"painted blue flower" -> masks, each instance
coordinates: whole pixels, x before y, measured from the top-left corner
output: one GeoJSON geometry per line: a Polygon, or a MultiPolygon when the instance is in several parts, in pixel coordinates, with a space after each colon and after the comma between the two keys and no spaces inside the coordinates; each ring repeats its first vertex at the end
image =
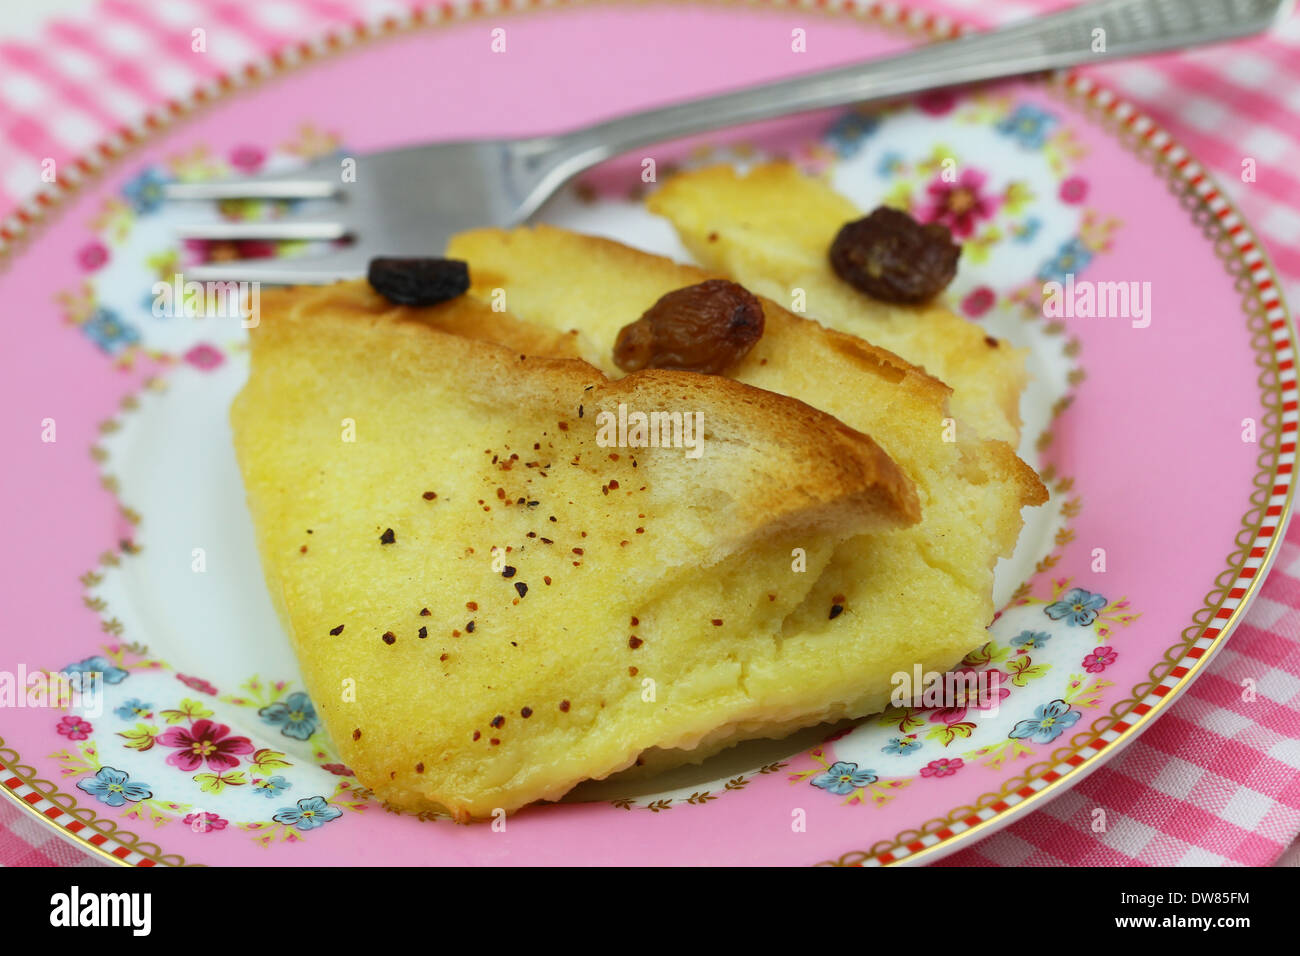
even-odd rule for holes
{"type": "Polygon", "coordinates": [[[1078,588],[1073,588],[1055,602],[1045,607],[1044,611],[1051,620],[1065,619],[1069,625],[1089,626],[1097,619],[1098,613],[1108,603],[1106,597],[1078,588]]]}
{"type": "Polygon", "coordinates": [[[252,785],[254,791],[270,799],[293,787],[284,777],[277,775],[269,778],[254,781],[252,785]]]}
{"type": "Polygon", "coordinates": [[[138,342],[140,337],[137,329],[121,320],[117,313],[110,309],[101,306],[96,308],[93,314],[81,326],[81,330],[103,351],[109,354],[114,354],[122,348],[138,342]]]}
{"type": "Polygon", "coordinates": [[[110,807],[120,807],[127,801],[137,802],[153,797],[148,784],[129,781],[129,773],[105,766],[92,777],[87,777],[77,782],[77,787],[110,807]]]}
{"type": "Polygon", "coordinates": [[[127,671],[118,667],[107,658],[100,654],[66,666],[62,669],[62,673],[67,674],[73,687],[79,687],[82,675],[98,673],[102,676],[103,681],[109,684],[118,684],[129,676],[127,671]]]}
{"type": "Polygon", "coordinates": [[[1048,135],[1059,122],[1059,118],[1055,115],[1030,104],[1019,104],[1013,112],[998,123],[995,128],[999,132],[1008,136],[1025,148],[1032,149],[1041,149],[1044,145],[1048,135]]]}
{"type": "Polygon", "coordinates": [[[1026,630],[1011,639],[1010,644],[1016,647],[1021,647],[1029,649],[1038,649],[1046,646],[1047,642],[1051,639],[1051,635],[1045,632],[1033,632],[1026,630]]]}
{"type": "Polygon", "coordinates": [[[922,742],[908,737],[893,737],[882,750],[885,753],[904,755],[918,750],[922,748],[922,742]]]}
{"type": "Polygon", "coordinates": [[[123,185],[122,193],[136,212],[142,214],[152,212],[161,206],[163,199],[163,186],[170,181],[168,176],[155,167],[149,167],[123,185]]]}
{"type": "Polygon", "coordinates": [[[830,766],[826,771],[813,777],[810,782],[816,787],[838,795],[847,795],[860,788],[875,782],[878,778],[874,771],[869,769],[859,769],[856,763],[840,761],[830,766]]]}
{"type": "Polygon", "coordinates": [[[1038,272],[1038,279],[1045,281],[1054,281],[1065,284],[1070,274],[1077,274],[1091,262],[1093,254],[1079,237],[1074,237],[1064,243],[1058,250],[1055,256],[1044,264],[1038,272]]]}
{"type": "Polygon", "coordinates": [[[297,692],[290,695],[282,702],[276,702],[257,711],[263,720],[272,725],[280,726],[283,735],[300,740],[306,740],[314,734],[319,724],[318,716],[307,694],[302,692],[297,692]]]}
{"type": "Polygon", "coordinates": [[[1020,224],[1016,224],[1011,227],[1012,241],[1024,244],[1031,242],[1037,235],[1042,225],[1041,220],[1035,217],[1030,217],[1020,224]]]}
{"type": "Polygon", "coordinates": [[[141,719],[145,717],[151,712],[153,705],[135,698],[131,698],[115,709],[114,713],[119,717],[126,720],[141,719]]]}
{"type": "Polygon", "coordinates": [[[900,153],[893,151],[888,151],[880,159],[876,171],[878,176],[887,177],[894,175],[902,168],[903,162],[903,157],[900,153]]]}
{"type": "Polygon", "coordinates": [[[837,155],[843,158],[849,157],[859,152],[865,141],[879,128],[880,120],[877,115],[865,113],[854,110],[844,114],[833,123],[826,133],[826,139],[837,155]]]}
{"type": "Polygon", "coordinates": [[[272,819],[276,822],[294,827],[301,831],[306,831],[319,827],[341,815],[342,811],[328,804],[324,797],[316,796],[299,800],[296,807],[282,808],[273,815],[272,819]]]}
{"type": "Polygon", "coordinates": [[[1037,707],[1035,711],[1035,718],[1019,721],[1009,733],[1009,737],[1019,739],[1030,738],[1039,743],[1050,743],[1081,718],[1080,712],[1072,710],[1064,701],[1059,699],[1037,707]]]}

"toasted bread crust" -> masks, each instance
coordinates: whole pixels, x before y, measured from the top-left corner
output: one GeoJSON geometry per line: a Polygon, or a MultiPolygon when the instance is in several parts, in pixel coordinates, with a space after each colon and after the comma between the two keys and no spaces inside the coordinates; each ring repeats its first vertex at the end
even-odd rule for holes
{"type": "Polygon", "coordinates": [[[466,296],[426,309],[389,305],[361,279],[320,286],[286,287],[263,294],[261,323],[253,342],[293,334],[317,335],[326,323],[358,323],[374,329],[391,325],[394,339],[410,347],[406,359],[417,373],[437,375],[459,366],[489,385],[494,399],[506,404],[524,399],[563,409],[575,394],[588,394],[593,408],[603,399],[647,410],[678,407],[685,403],[706,411],[708,426],[719,431],[757,429],[774,460],[797,471],[795,483],[774,483],[771,498],[754,502],[754,515],[771,520],[813,500],[839,503],[825,521],[860,520],[847,517],[850,510],[873,516],[873,524],[903,526],[916,523],[921,516],[913,483],[871,437],[804,402],[726,377],[648,368],[615,381],[583,359],[563,357],[574,351],[575,334],[558,332],[490,309],[466,296]]]}
{"type": "MultiPolygon", "coordinates": [[[[471,295],[487,298],[497,288],[510,289],[512,276],[536,289],[544,284],[545,272],[559,260],[587,275],[636,275],[639,284],[665,292],[709,279],[734,277],[645,253],[611,239],[584,235],[543,224],[509,230],[484,228],[460,233],[449,242],[448,254],[471,262],[471,295]],[[508,262],[511,274],[503,270],[508,262]]],[[[854,334],[829,328],[817,321],[792,313],[762,296],[767,327],[758,347],[729,375],[765,387],[760,363],[769,347],[785,355],[799,354],[810,365],[820,364],[832,355],[847,360],[864,372],[907,383],[904,391],[943,412],[939,417],[947,417],[952,388],[923,368],[854,334]]],[[[583,358],[612,375],[621,374],[612,359],[612,342],[621,327],[635,320],[653,301],[628,303],[617,282],[602,287],[592,282],[584,285],[584,298],[593,298],[592,311],[602,313],[601,328],[577,329],[576,344],[583,358]]],[[[1011,477],[1019,492],[1019,506],[1039,505],[1047,501],[1047,491],[1034,471],[1005,440],[986,439],[983,452],[998,471],[1011,477]]],[[[531,313],[522,315],[528,325],[533,318],[543,325],[552,308],[563,304],[538,296],[531,300],[531,313]]]]}

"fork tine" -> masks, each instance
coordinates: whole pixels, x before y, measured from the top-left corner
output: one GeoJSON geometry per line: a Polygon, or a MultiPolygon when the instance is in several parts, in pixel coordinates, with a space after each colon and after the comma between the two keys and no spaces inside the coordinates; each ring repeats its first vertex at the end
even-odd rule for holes
{"type": "Polygon", "coordinates": [[[353,250],[319,256],[232,260],[189,267],[184,273],[185,279],[199,281],[245,281],[281,285],[305,285],[326,284],[345,278],[353,278],[366,275],[368,258],[353,250]]]}
{"type": "Polygon", "coordinates": [[[168,183],[163,186],[164,199],[169,200],[281,199],[326,199],[335,197],[340,191],[339,184],[327,180],[285,179],[279,180],[269,179],[265,180],[233,180],[199,183],[168,183]]]}
{"type": "Polygon", "coordinates": [[[260,222],[220,222],[187,224],[178,226],[176,232],[181,239],[224,240],[255,239],[268,240],[310,240],[329,241],[344,238],[351,234],[350,228],[344,223],[327,221],[297,221],[289,219],[260,222]]]}

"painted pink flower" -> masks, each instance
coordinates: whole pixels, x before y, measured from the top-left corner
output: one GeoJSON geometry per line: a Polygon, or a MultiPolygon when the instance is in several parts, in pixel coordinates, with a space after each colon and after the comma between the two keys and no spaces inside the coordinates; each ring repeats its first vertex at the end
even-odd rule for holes
{"type": "Polygon", "coordinates": [[[229,158],[230,164],[236,169],[244,173],[252,173],[257,171],[265,161],[265,152],[256,146],[248,145],[242,145],[234,148],[231,152],[229,158]]]}
{"type": "Polygon", "coordinates": [[[93,271],[101,267],[107,262],[109,255],[107,247],[102,243],[95,241],[83,246],[78,255],[78,263],[87,271],[93,271]]]}
{"type": "Polygon", "coordinates": [[[977,169],[966,167],[955,182],[948,182],[941,176],[933,181],[926,189],[927,195],[917,211],[916,218],[923,223],[938,222],[948,226],[955,238],[962,239],[971,235],[979,221],[990,218],[995,214],[999,201],[997,197],[983,192],[988,177],[977,169]]]}
{"type": "Polygon", "coordinates": [[[75,716],[64,716],[56,727],[58,733],[72,740],[85,740],[93,730],[92,724],[82,718],[75,716]]]}
{"type": "Polygon", "coordinates": [[[942,758],[931,762],[920,769],[920,776],[925,777],[941,777],[953,775],[965,765],[961,758],[954,757],[952,758],[942,758]]]}
{"type": "Polygon", "coordinates": [[[1076,204],[1083,201],[1088,192],[1088,183],[1083,177],[1075,176],[1063,181],[1059,189],[1059,196],[1062,201],[1072,204],[1076,204]]]}
{"type": "Polygon", "coordinates": [[[273,256],[277,250],[276,244],[268,240],[215,240],[187,239],[182,243],[186,253],[185,261],[195,264],[201,264],[249,258],[263,258],[273,256]]]}
{"type": "Polygon", "coordinates": [[[216,814],[203,812],[205,813],[190,813],[183,818],[183,822],[191,827],[194,832],[205,833],[225,829],[229,822],[216,814]]]}
{"type": "MultiPolygon", "coordinates": [[[[962,679],[952,682],[957,697],[952,706],[934,709],[929,718],[929,722],[952,724],[963,721],[971,707],[981,710],[991,710],[1011,693],[1007,685],[1007,675],[997,670],[980,671],[968,668],[956,670],[950,673],[962,679]],[[996,693],[990,693],[987,699],[981,704],[978,696],[967,698],[965,693],[971,675],[977,675],[982,673],[986,675],[981,681],[988,682],[984,686],[997,688],[996,693]]],[[[976,677],[976,688],[981,687],[980,678],[976,677]]],[[[948,686],[945,678],[945,688],[948,686]]]]}
{"type": "Polygon", "coordinates": [[[211,695],[216,695],[218,692],[215,686],[203,679],[177,673],[177,679],[187,686],[194,690],[211,695]]]}
{"type": "Polygon", "coordinates": [[[917,106],[925,113],[932,116],[941,116],[951,111],[956,105],[956,97],[951,90],[936,90],[920,95],[917,100],[917,106]]]}
{"type": "Polygon", "coordinates": [[[212,346],[204,343],[195,346],[185,353],[184,358],[188,363],[203,371],[209,371],[223,364],[224,358],[220,351],[212,346]]]}
{"type": "Polygon", "coordinates": [[[230,728],[226,725],[214,723],[206,719],[200,719],[188,728],[174,727],[155,739],[162,746],[177,748],[177,752],[169,756],[166,762],[187,772],[193,772],[206,763],[208,768],[219,772],[231,769],[239,765],[238,755],[251,753],[255,748],[247,737],[230,736],[230,728]]]}
{"type": "Polygon", "coordinates": [[[980,286],[972,291],[961,300],[961,308],[969,317],[976,318],[981,316],[991,308],[996,301],[996,297],[992,289],[987,286],[980,286]]]}
{"type": "Polygon", "coordinates": [[[345,765],[337,763],[322,764],[322,768],[335,775],[342,776],[352,776],[353,772],[345,765]]]}
{"type": "Polygon", "coordinates": [[[1082,665],[1088,673],[1100,673],[1117,660],[1118,654],[1109,646],[1099,646],[1083,658],[1082,665]]]}

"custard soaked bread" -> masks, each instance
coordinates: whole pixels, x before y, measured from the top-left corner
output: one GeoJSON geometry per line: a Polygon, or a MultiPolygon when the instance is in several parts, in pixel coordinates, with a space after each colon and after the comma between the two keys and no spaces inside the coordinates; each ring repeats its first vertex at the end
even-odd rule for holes
{"type": "MultiPolygon", "coordinates": [[[[730,375],[744,383],[803,400],[870,434],[916,484],[923,518],[911,528],[857,536],[841,544],[807,596],[786,618],[775,654],[750,662],[744,675],[749,706],[733,712],[681,753],[646,761],[657,764],[697,759],[744,738],[783,735],[810,724],[876,712],[888,702],[891,675],[919,664],[926,670],[945,671],[987,639],[984,628],[991,621],[993,570],[999,556],[1011,554],[1021,527],[1021,507],[1044,503],[1047,493],[1038,478],[1005,441],[982,438],[963,422],[950,420],[948,386],[889,351],[794,315],[762,299],[766,327],[762,337],[730,375]]],[[[710,274],[617,243],[544,226],[511,230],[477,230],[453,237],[448,254],[470,262],[473,295],[485,300],[501,288],[513,316],[560,331],[578,330],[577,346],[585,358],[613,375],[612,349],[619,332],[668,292],[706,280],[710,274]]]]}
{"type": "Polygon", "coordinates": [[[1024,350],[988,338],[982,328],[940,305],[904,306],[881,302],[855,289],[834,273],[828,255],[839,228],[863,215],[853,203],[826,184],[785,163],[769,163],[743,174],[726,165],[677,174],[647,198],[648,209],[669,219],[690,252],[701,263],[780,303],[790,303],[794,288],[805,292],[808,315],[832,328],[858,335],[926,369],[953,388],[952,412],[983,436],[1019,442],[1019,400],[1027,380],[1024,350]]]}
{"type": "Polygon", "coordinates": [[[523,357],[522,347],[565,340],[489,314],[468,298],[421,310],[393,309],[359,283],[264,293],[260,325],[251,332],[251,376],[231,409],[233,432],[269,589],[299,658],[309,692],[344,760],[376,795],[401,809],[442,809],[461,821],[561,796],[579,781],[619,771],[648,749],[689,746],[719,727],[754,713],[746,674],[780,668],[782,621],[798,606],[839,542],[854,534],[914,523],[919,515],[913,485],[872,440],[799,401],[719,377],[651,370],[613,382],[581,360],[523,357]],[[597,424],[620,407],[702,417],[703,444],[697,447],[607,447],[597,424]],[[481,329],[515,348],[449,334],[440,328],[481,329]],[[806,549],[809,574],[791,573],[793,547],[806,549]]]}

